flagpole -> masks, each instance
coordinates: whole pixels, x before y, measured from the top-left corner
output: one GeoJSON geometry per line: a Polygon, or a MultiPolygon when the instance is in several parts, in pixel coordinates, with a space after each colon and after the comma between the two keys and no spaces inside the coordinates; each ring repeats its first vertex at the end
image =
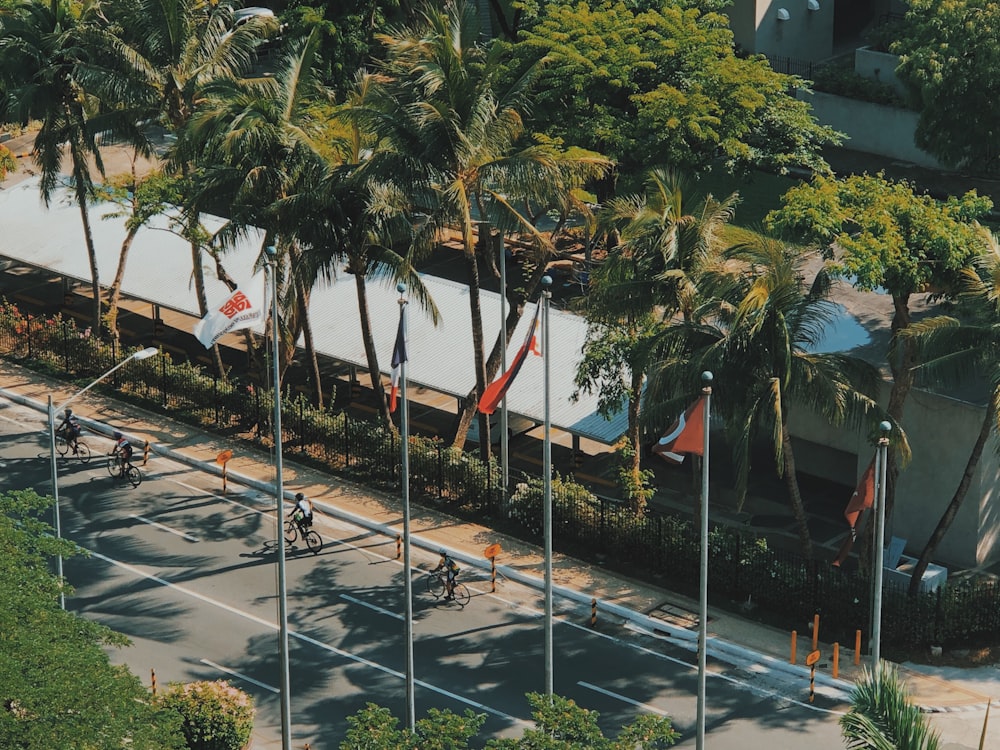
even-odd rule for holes
{"type": "Polygon", "coordinates": [[[281,736],[282,750],[291,750],[291,716],[286,578],[285,565],[285,543],[283,531],[283,481],[281,413],[278,351],[279,333],[276,262],[276,248],[268,245],[265,250],[265,264],[270,276],[272,327],[273,402],[274,418],[275,467],[276,471],[275,491],[277,522],[278,576],[280,685],[281,736]]]}
{"type": "Polygon", "coordinates": [[[703,413],[703,447],[701,501],[701,538],[698,659],[697,733],[696,746],[697,750],[704,750],[705,739],[706,685],[707,652],[708,590],[709,490],[710,411],[713,375],[710,371],[704,371],[701,376],[704,384],[702,391],[705,401],[703,413]]]}
{"type": "MultiPolygon", "coordinates": [[[[500,317],[501,325],[500,330],[501,338],[501,372],[506,372],[507,366],[507,358],[506,354],[507,348],[506,325],[507,310],[506,289],[506,271],[505,246],[502,233],[499,241],[500,257],[500,317]]],[[[501,459],[502,481],[505,492],[509,487],[509,470],[508,417],[506,396],[505,394],[501,404],[501,418],[500,422],[501,436],[501,459]]]]}
{"type": "Polygon", "coordinates": [[[544,624],[545,656],[545,691],[551,703],[554,690],[553,625],[552,537],[552,486],[551,445],[550,390],[549,376],[550,366],[549,304],[551,297],[552,278],[546,275],[541,278],[542,292],[539,302],[542,306],[542,348],[543,370],[544,435],[543,444],[544,574],[545,620],[544,624]]]}
{"type": "Polygon", "coordinates": [[[878,476],[877,501],[878,507],[876,527],[873,608],[873,617],[871,645],[872,662],[871,667],[873,680],[878,680],[878,671],[880,660],[881,617],[884,555],[884,544],[887,460],[887,453],[889,442],[888,434],[891,430],[891,425],[887,420],[879,424],[882,435],[879,440],[877,452],[878,476]]]}
{"type": "MultiPolygon", "coordinates": [[[[400,382],[401,414],[400,419],[402,488],[401,493],[403,508],[403,549],[406,649],[406,681],[407,725],[410,732],[415,732],[416,713],[415,708],[413,636],[413,612],[411,566],[409,479],[409,458],[408,441],[409,435],[407,389],[406,356],[400,360],[400,382]]],[[[398,303],[400,307],[400,324],[404,342],[406,338],[406,285],[400,281],[396,286],[400,296],[398,303]]]]}

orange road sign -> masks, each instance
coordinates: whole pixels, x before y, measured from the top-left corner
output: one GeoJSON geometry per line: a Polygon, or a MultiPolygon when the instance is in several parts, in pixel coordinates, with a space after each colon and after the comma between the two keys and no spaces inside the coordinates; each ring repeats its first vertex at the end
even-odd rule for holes
{"type": "Polygon", "coordinates": [[[498,543],[494,543],[485,548],[483,554],[486,559],[490,559],[495,557],[499,555],[501,551],[501,545],[498,543]]]}
{"type": "Polygon", "coordinates": [[[233,455],[232,451],[227,449],[223,451],[218,454],[216,460],[218,464],[223,465],[231,459],[233,455]]]}
{"type": "Polygon", "coordinates": [[[806,660],[806,666],[811,666],[815,664],[820,660],[821,654],[819,650],[815,650],[807,655],[806,660]]]}

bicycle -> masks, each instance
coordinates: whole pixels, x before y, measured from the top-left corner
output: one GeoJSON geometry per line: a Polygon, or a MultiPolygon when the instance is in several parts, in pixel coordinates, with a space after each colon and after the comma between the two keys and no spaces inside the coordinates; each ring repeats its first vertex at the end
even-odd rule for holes
{"type": "Polygon", "coordinates": [[[294,519],[287,519],[284,528],[284,539],[287,544],[293,545],[297,539],[301,536],[307,547],[314,555],[318,554],[321,550],[323,546],[322,537],[314,530],[308,527],[303,527],[294,519]]]}
{"type": "Polygon", "coordinates": [[[118,453],[114,453],[108,454],[107,469],[112,478],[122,478],[129,482],[134,488],[140,485],[143,478],[141,473],[138,468],[134,466],[128,461],[124,461],[118,453]]]}
{"type": "Polygon", "coordinates": [[[89,462],[91,458],[91,450],[89,446],[79,438],[76,439],[75,450],[70,453],[70,445],[62,433],[56,434],[56,450],[61,457],[71,456],[78,459],[85,464],[89,462]]]}
{"type": "MultiPolygon", "coordinates": [[[[426,587],[428,592],[437,599],[439,599],[445,596],[447,584],[446,579],[446,574],[437,572],[431,571],[426,574],[426,587]]],[[[471,599],[471,593],[464,583],[456,581],[453,586],[454,601],[464,608],[468,604],[471,599]]]]}

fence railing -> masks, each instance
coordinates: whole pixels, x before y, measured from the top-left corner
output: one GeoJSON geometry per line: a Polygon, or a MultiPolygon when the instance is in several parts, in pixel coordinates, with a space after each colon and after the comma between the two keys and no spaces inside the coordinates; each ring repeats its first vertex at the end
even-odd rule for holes
{"type": "MultiPolygon", "coordinates": [[[[765,539],[743,528],[715,525],[710,534],[709,588],[715,606],[736,606],[749,601],[791,630],[809,621],[821,611],[826,638],[852,643],[855,630],[867,632],[870,620],[871,578],[770,547],[765,539]]],[[[637,514],[619,501],[599,497],[572,481],[556,475],[552,480],[554,548],[694,596],[699,578],[699,536],[690,519],[657,513],[637,514]]],[[[174,362],[166,351],[159,357],[127,363],[100,387],[118,397],[236,439],[266,444],[271,441],[273,392],[241,379],[223,380],[188,362],[174,362]]],[[[513,472],[509,493],[503,487],[499,467],[429,438],[410,438],[410,496],[413,502],[479,522],[535,543],[542,539],[542,477],[513,472]]],[[[379,423],[313,407],[300,395],[282,394],[283,443],[288,454],[330,472],[389,492],[401,488],[399,433],[379,423]]],[[[966,643],[1000,634],[1000,587],[993,581],[969,580],[914,597],[887,583],[883,595],[882,632],[885,643],[902,647],[966,643]]],[[[29,318],[8,302],[0,303],[0,355],[57,377],[88,382],[127,355],[79,330],[73,320],[29,318]]]]}

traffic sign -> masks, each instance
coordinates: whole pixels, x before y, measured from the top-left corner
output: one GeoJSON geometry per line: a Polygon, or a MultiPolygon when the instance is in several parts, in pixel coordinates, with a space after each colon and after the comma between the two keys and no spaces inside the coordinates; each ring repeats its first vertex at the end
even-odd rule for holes
{"type": "Polygon", "coordinates": [[[485,548],[483,554],[486,559],[491,559],[499,555],[501,551],[501,545],[498,543],[494,543],[485,548]]]}
{"type": "Polygon", "coordinates": [[[216,460],[218,464],[223,465],[231,459],[233,455],[232,450],[227,449],[223,451],[218,454],[216,460]]]}
{"type": "Polygon", "coordinates": [[[817,663],[821,657],[821,653],[819,650],[815,650],[807,655],[805,664],[806,663],[807,666],[811,666],[817,663]]]}

